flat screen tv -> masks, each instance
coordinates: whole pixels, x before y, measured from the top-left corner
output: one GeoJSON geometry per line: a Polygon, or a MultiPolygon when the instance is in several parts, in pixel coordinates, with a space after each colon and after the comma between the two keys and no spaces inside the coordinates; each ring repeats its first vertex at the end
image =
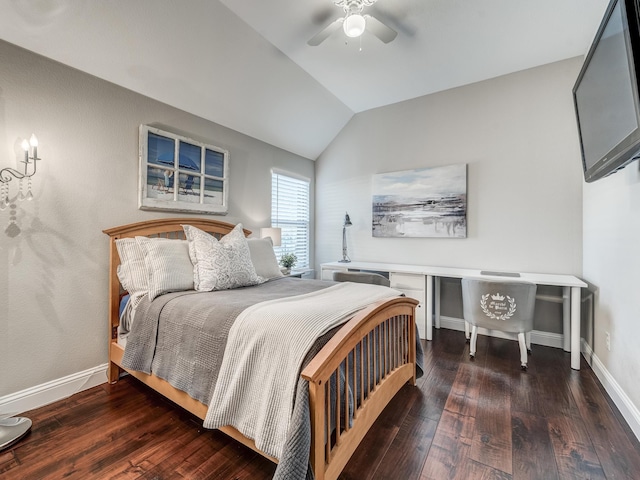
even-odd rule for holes
{"type": "Polygon", "coordinates": [[[640,71],[640,51],[639,14],[637,0],[612,0],[608,6],[604,17],[594,39],[573,89],[573,95],[579,132],[585,181],[591,182],[611,174],[638,157],[640,150],[640,112],[638,75],[640,71]]]}

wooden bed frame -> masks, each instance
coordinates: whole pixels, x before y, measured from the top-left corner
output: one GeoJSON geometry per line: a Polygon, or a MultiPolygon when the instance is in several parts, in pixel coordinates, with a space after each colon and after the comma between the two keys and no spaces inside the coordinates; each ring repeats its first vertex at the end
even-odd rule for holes
{"type": "MultiPolygon", "coordinates": [[[[377,417],[402,386],[408,382],[415,386],[415,361],[416,355],[415,316],[416,299],[400,297],[389,301],[376,303],[363,310],[341,327],[338,331],[304,369],[301,374],[309,383],[311,426],[312,436],[311,441],[310,462],[317,480],[336,479],[377,417]],[[351,424],[339,413],[347,411],[347,400],[340,401],[340,385],[333,401],[329,391],[330,377],[342,366],[349,372],[357,354],[361,365],[374,364],[381,373],[378,378],[371,374],[347,375],[344,390],[359,379],[359,395],[351,424]],[[331,407],[335,408],[337,421],[335,431],[328,420],[331,407]],[[371,345],[377,343],[378,351],[374,352],[371,345]]],[[[194,218],[166,218],[130,224],[103,230],[110,238],[109,287],[109,361],[108,378],[110,383],[115,383],[124,370],[201,419],[206,417],[208,407],[157,376],[122,368],[124,348],[117,343],[117,328],[119,324],[119,302],[123,290],[117,276],[117,268],[120,263],[115,240],[140,236],[172,238],[184,238],[182,224],[192,225],[219,238],[229,232],[235,225],[215,220],[194,218]]],[[[220,430],[277,463],[276,459],[260,451],[253,441],[228,425],[220,430]]],[[[252,233],[245,229],[245,235],[252,233]]]]}

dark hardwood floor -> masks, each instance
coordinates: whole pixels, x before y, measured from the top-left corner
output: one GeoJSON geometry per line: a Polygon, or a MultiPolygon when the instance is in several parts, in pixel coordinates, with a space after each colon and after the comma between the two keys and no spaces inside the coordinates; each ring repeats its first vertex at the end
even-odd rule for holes
{"type": "MultiPolygon", "coordinates": [[[[534,345],[527,373],[520,370],[517,342],[479,336],[476,360],[470,361],[463,333],[443,329],[434,332],[434,341],[426,343],[426,372],[416,388],[405,386],[382,414],[341,475],[342,479],[440,480],[445,479],[640,479],[640,445],[584,360],[580,372],[570,370],[570,355],[559,350],[534,345]]],[[[264,479],[271,478],[276,466],[219,432],[203,430],[199,421],[131,378],[123,378],[116,386],[102,385],[26,414],[35,422],[31,434],[11,449],[0,452],[0,478],[5,479],[264,479]]]]}

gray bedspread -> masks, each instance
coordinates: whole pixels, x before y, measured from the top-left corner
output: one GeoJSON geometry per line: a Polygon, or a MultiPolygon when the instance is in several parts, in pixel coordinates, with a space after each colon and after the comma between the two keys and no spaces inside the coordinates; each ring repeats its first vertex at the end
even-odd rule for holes
{"type": "Polygon", "coordinates": [[[334,282],[312,281],[301,281],[289,278],[281,278],[256,286],[211,292],[182,291],[163,295],[150,302],[146,296],[137,307],[134,321],[128,338],[123,359],[123,367],[154,374],[203,403],[209,404],[222,361],[229,331],[236,317],[249,306],[261,302],[309,293],[331,286],[334,282]]]}
{"type": "MultiPolygon", "coordinates": [[[[245,309],[255,303],[313,292],[331,286],[334,282],[315,281],[281,278],[257,286],[214,292],[198,292],[190,291],[165,294],[150,302],[146,298],[138,305],[123,357],[123,367],[154,374],[206,405],[211,399],[220,368],[229,331],[236,317],[245,309]]],[[[304,379],[300,379],[297,386],[294,408],[283,456],[279,460],[274,479],[297,479],[314,478],[308,465],[311,438],[310,431],[308,384],[304,379]]],[[[338,328],[320,337],[305,357],[304,366],[319,351],[338,328]]],[[[419,339],[417,343],[418,376],[422,375],[423,351],[419,339]]]]}

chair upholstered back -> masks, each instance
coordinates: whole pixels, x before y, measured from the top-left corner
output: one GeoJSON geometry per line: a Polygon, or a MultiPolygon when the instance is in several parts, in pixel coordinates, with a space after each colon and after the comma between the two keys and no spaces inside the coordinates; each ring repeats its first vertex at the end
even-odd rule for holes
{"type": "Polygon", "coordinates": [[[366,283],[386,286],[390,286],[390,283],[389,279],[380,274],[369,272],[333,271],[333,281],[343,282],[347,281],[359,283],[366,283]]]}
{"type": "Polygon", "coordinates": [[[464,278],[462,282],[463,306],[464,320],[472,325],[489,329],[513,333],[523,333],[530,332],[533,328],[534,311],[537,285],[532,283],[508,281],[498,281],[464,278]]]}

